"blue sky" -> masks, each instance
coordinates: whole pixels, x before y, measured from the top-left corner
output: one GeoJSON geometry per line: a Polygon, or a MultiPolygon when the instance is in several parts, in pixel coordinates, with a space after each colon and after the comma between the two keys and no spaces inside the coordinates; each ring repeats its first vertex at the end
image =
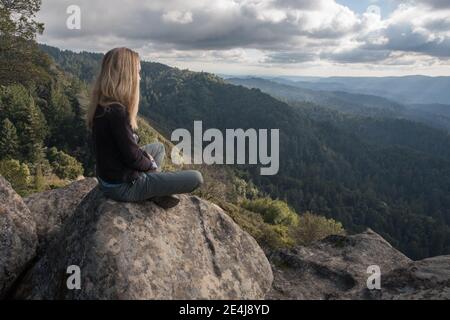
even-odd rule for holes
{"type": "Polygon", "coordinates": [[[46,24],[46,31],[38,40],[45,43],[66,49],[104,52],[116,46],[128,46],[138,51],[143,59],[198,71],[233,74],[336,76],[396,76],[415,74],[433,75],[450,75],[450,1],[445,0],[204,0],[44,0],[39,19],[46,24]],[[80,7],[81,29],[68,29],[66,23],[69,16],[66,11],[71,4],[80,7]]]}
{"type": "Polygon", "coordinates": [[[360,14],[366,12],[369,6],[374,5],[378,6],[380,9],[382,17],[385,17],[391,13],[396,7],[396,3],[393,2],[395,1],[375,0],[338,0],[337,2],[348,7],[354,11],[360,14]]]}

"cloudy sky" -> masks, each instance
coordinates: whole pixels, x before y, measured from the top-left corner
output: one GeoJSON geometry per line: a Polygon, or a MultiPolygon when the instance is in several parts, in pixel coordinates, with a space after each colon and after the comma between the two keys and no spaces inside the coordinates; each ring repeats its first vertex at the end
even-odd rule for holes
{"type": "Polygon", "coordinates": [[[46,24],[46,32],[38,38],[40,42],[66,49],[104,52],[113,47],[128,46],[138,51],[143,59],[198,71],[202,70],[216,73],[231,74],[319,76],[395,76],[415,74],[450,76],[450,0],[442,0],[274,0],[43,0],[43,6],[37,18],[46,24]],[[75,4],[81,9],[81,26],[80,30],[67,28],[67,8],[75,4]]]}

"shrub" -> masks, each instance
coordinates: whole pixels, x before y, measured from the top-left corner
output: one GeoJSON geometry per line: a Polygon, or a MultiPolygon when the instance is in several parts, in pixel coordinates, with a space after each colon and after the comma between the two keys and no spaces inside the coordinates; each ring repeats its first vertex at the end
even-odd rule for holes
{"type": "Polygon", "coordinates": [[[40,192],[45,190],[45,186],[46,184],[41,165],[37,165],[35,171],[36,171],[34,176],[33,179],[33,186],[34,192],[40,192]]]}
{"type": "Polygon", "coordinates": [[[83,169],[82,164],[78,162],[75,158],[67,154],[62,151],[58,151],[55,147],[51,147],[48,151],[47,157],[50,162],[54,172],[59,178],[64,179],[75,179],[79,176],[83,174],[83,169]]]}
{"type": "Polygon", "coordinates": [[[242,199],[254,199],[258,197],[260,193],[258,189],[251,181],[249,182],[241,178],[237,177],[235,177],[233,181],[233,190],[236,195],[237,198],[242,199]]]}
{"type": "Polygon", "coordinates": [[[264,248],[276,248],[289,247],[295,244],[295,240],[289,230],[289,227],[282,225],[272,225],[265,222],[260,214],[246,210],[246,209],[224,201],[217,201],[216,203],[225,210],[228,215],[244,230],[254,237],[258,244],[264,248]]]}
{"type": "Polygon", "coordinates": [[[298,222],[298,217],[297,213],[290,208],[284,201],[278,200],[274,200],[267,197],[265,198],[260,198],[253,200],[243,200],[242,205],[245,209],[261,214],[265,222],[274,225],[295,226],[298,222]]]}
{"type": "Polygon", "coordinates": [[[323,239],[330,235],[342,235],[346,233],[341,223],[336,221],[332,219],[327,219],[326,217],[315,215],[309,212],[306,212],[299,217],[298,225],[293,228],[293,235],[297,243],[304,245],[308,245],[315,241],[323,239]]]}
{"type": "Polygon", "coordinates": [[[27,194],[30,181],[31,177],[30,176],[30,171],[27,165],[19,162],[18,160],[12,159],[8,159],[0,161],[0,173],[5,179],[9,181],[16,192],[22,196],[27,194]]]}

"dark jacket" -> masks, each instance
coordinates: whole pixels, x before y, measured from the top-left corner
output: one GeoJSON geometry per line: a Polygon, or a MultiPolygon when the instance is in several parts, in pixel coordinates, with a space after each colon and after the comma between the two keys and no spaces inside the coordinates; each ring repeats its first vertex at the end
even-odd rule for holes
{"type": "Polygon", "coordinates": [[[152,168],[152,163],[146,152],[139,147],[135,139],[134,134],[129,121],[129,115],[126,109],[120,104],[113,104],[103,107],[99,105],[97,107],[93,122],[92,135],[96,161],[96,175],[106,182],[115,183],[131,182],[139,177],[140,172],[147,171],[152,168]]]}

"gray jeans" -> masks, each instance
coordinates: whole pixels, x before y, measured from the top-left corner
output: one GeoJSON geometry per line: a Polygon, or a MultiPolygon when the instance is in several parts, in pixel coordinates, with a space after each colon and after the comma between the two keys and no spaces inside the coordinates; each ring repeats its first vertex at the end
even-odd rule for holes
{"type": "Polygon", "coordinates": [[[99,187],[106,196],[117,201],[130,202],[135,202],[142,201],[156,197],[177,194],[188,193],[193,191],[199,187],[203,182],[202,174],[198,171],[194,170],[186,170],[174,172],[160,172],[164,163],[165,149],[162,143],[157,142],[145,145],[141,148],[153,157],[158,166],[157,171],[142,172],[140,177],[133,182],[112,185],[103,182],[99,178],[99,187]]]}

